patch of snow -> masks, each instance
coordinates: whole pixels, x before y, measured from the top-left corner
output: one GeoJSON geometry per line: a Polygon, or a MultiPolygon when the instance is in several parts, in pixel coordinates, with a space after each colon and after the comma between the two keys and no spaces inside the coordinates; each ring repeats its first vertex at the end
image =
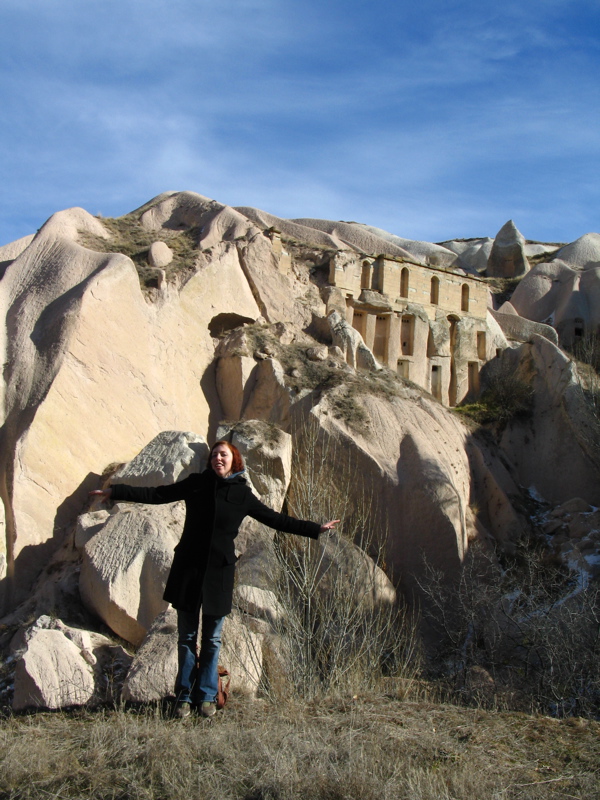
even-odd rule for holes
{"type": "Polygon", "coordinates": [[[592,554],[584,555],[583,557],[586,562],[591,566],[595,566],[600,565],[600,553],[594,553],[592,554]]]}
{"type": "Polygon", "coordinates": [[[542,503],[546,503],[544,499],[539,493],[534,485],[532,485],[527,490],[529,494],[532,498],[538,502],[542,503]]]}

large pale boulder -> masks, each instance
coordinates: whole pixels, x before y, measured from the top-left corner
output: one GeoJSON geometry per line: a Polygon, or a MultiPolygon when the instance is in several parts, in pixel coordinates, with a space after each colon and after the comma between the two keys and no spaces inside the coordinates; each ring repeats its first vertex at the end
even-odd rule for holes
{"type": "Polygon", "coordinates": [[[27,649],[17,663],[15,673],[15,692],[13,702],[13,708],[18,711],[28,707],[42,707],[54,709],[66,706],[86,704],[93,697],[95,686],[92,666],[85,661],[76,645],[57,630],[41,630],[28,644],[27,649]]]}
{"type": "Polygon", "coordinates": [[[361,548],[338,535],[320,537],[318,541],[318,550],[315,557],[319,566],[317,572],[317,593],[323,597],[329,595],[334,596],[342,586],[344,591],[351,590],[354,601],[365,609],[371,609],[388,605],[393,605],[396,601],[396,590],[386,574],[361,548]]]}
{"type": "Polygon", "coordinates": [[[240,613],[234,611],[226,619],[223,630],[223,638],[220,662],[229,672],[231,676],[231,691],[250,697],[256,697],[260,684],[263,671],[263,634],[253,631],[250,626],[240,613]]]}
{"type": "Polygon", "coordinates": [[[246,546],[236,566],[236,577],[238,586],[249,586],[259,588],[269,592],[274,591],[277,585],[280,566],[274,548],[272,531],[260,525],[257,530],[253,525],[251,535],[247,537],[246,546]]]}
{"type": "Polygon", "coordinates": [[[204,437],[192,432],[170,431],[162,431],[150,442],[129,462],[114,473],[111,479],[111,483],[124,483],[135,486],[155,486],[171,484],[183,480],[191,474],[203,471],[207,463],[209,449],[204,437]]]}
{"type": "Polygon", "coordinates": [[[119,645],[115,645],[106,637],[96,633],[70,627],[58,619],[42,616],[26,630],[22,631],[13,639],[12,648],[16,660],[13,710],[21,710],[31,707],[38,707],[54,709],[75,705],[82,705],[92,700],[114,699],[109,696],[103,677],[108,677],[107,668],[111,674],[121,673],[129,667],[130,657],[119,645]]]}
{"type": "Polygon", "coordinates": [[[77,519],[73,541],[73,544],[77,551],[82,551],[88,541],[102,529],[110,516],[110,511],[101,509],[80,515],[77,519]]]}
{"type": "MultiPolygon", "coordinates": [[[[162,595],[172,560],[174,548],[178,542],[183,528],[184,508],[182,503],[156,506],[119,503],[110,515],[105,511],[92,512],[79,518],[74,543],[82,549],[82,564],[80,578],[81,597],[88,608],[98,614],[110,628],[127,641],[137,645],[141,642],[157,614],[166,608],[162,595]]],[[[190,474],[205,468],[209,449],[203,437],[191,432],[162,431],[130,461],[113,474],[111,482],[142,486],[168,485],[184,479],[190,474]]]]}
{"type": "MultiPolygon", "coordinates": [[[[566,263],[559,259],[555,259],[551,262],[545,262],[535,266],[519,283],[511,297],[510,304],[519,315],[534,321],[555,325],[556,308],[563,306],[573,291],[574,285],[579,276],[566,263]]],[[[498,310],[503,314],[505,310],[502,305],[498,310]]]]}
{"type": "MultiPolygon", "coordinates": [[[[555,329],[548,325],[530,320],[515,313],[506,313],[490,310],[488,312],[498,324],[506,338],[514,342],[528,342],[534,334],[543,336],[558,346],[558,335],[555,329]]],[[[504,303],[503,308],[506,306],[506,312],[510,304],[504,303]]]]}
{"type": "Polygon", "coordinates": [[[177,644],[177,613],[170,605],[155,618],[135,656],[123,684],[122,700],[133,702],[152,702],[173,694],[178,667],[177,644]]]}
{"type": "MultiPolygon", "coordinates": [[[[302,579],[299,574],[304,570],[311,585],[311,594],[324,608],[329,607],[333,613],[337,603],[351,602],[352,606],[366,611],[393,605],[396,601],[396,590],[386,574],[365,551],[342,536],[334,534],[330,536],[322,535],[316,543],[301,539],[287,539],[275,548],[270,540],[256,545],[245,554],[238,569],[238,584],[234,596],[237,606],[241,611],[267,621],[280,632],[286,628],[286,617],[290,610],[288,603],[296,604],[294,593],[302,579]]],[[[365,539],[370,539],[372,531],[365,531],[365,539]]]]}
{"type": "Polygon", "coordinates": [[[217,439],[224,439],[232,442],[242,454],[251,483],[257,494],[264,503],[277,510],[281,509],[291,479],[292,437],[277,427],[260,420],[246,420],[242,422],[221,424],[217,430],[217,439]]]}
{"type": "Polygon", "coordinates": [[[163,268],[169,265],[173,259],[173,252],[165,242],[157,241],[150,246],[148,253],[148,262],[152,267],[159,268],[163,268]]]}
{"type": "Polygon", "coordinates": [[[290,327],[281,323],[268,328],[254,329],[251,334],[247,329],[237,329],[220,341],[216,351],[216,386],[226,420],[246,419],[260,419],[286,426],[289,418],[289,408],[294,399],[293,393],[286,385],[284,369],[275,356],[280,346],[296,338],[290,327]],[[260,345],[252,339],[257,335],[266,339],[260,345]]]}
{"type": "Polygon", "coordinates": [[[184,518],[183,503],[160,506],[118,504],[116,513],[110,515],[105,525],[84,545],[80,577],[80,595],[86,607],[98,615],[110,629],[127,641],[135,645],[140,644],[155,617],[167,607],[162,596],[172,561],[174,548],[180,539],[184,518]]]}
{"type": "Polygon", "coordinates": [[[458,255],[458,265],[466,271],[470,273],[480,273],[487,269],[488,261],[493,245],[494,240],[490,238],[484,238],[482,239],[454,241],[441,243],[446,247],[454,252],[458,255]]]}
{"type": "Polygon", "coordinates": [[[475,272],[479,273],[484,272],[487,268],[490,255],[493,246],[494,240],[490,238],[486,238],[479,243],[468,248],[460,255],[458,264],[470,272],[475,272]]]}
{"type": "Polygon", "coordinates": [[[322,301],[317,287],[309,281],[296,281],[293,274],[286,274],[278,269],[278,263],[273,251],[272,243],[269,237],[264,235],[256,235],[237,243],[239,259],[248,283],[260,298],[261,315],[269,322],[285,321],[291,323],[299,329],[304,329],[310,324],[313,313],[323,314],[326,306],[322,301]]]}
{"type": "Polygon", "coordinates": [[[272,625],[284,622],[285,612],[276,595],[273,591],[260,588],[256,586],[243,584],[238,584],[235,589],[233,599],[235,607],[244,614],[248,614],[252,616],[264,620],[272,625]]]}

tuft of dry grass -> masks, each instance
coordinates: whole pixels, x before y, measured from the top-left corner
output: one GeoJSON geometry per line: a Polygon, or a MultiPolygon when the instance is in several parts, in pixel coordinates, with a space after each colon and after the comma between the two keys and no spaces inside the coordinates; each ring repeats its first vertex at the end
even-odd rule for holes
{"type": "Polygon", "coordinates": [[[307,705],[279,704],[235,700],[212,722],[194,717],[184,723],[167,718],[158,710],[43,713],[6,719],[0,723],[0,797],[5,799],[70,798],[149,800],[202,798],[242,800],[313,800],[371,800],[510,799],[592,798],[600,795],[600,723],[575,719],[563,721],[514,713],[501,713],[423,702],[401,702],[391,697],[346,697],[307,705]]]}
{"type": "Polygon", "coordinates": [[[200,232],[197,228],[175,231],[164,228],[159,231],[148,231],[140,223],[135,215],[130,214],[117,218],[102,218],[101,222],[110,234],[110,238],[106,239],[86,233],[80,233],[80,240],[83,245],[98,252],[119,252],[131,258],[137,270],[141,287],[146,290],[157,286],[157,270],[147,264],[148,251],[152,243],[159,240],[165,242],[173,252],[173,261],[165,269],[167,281],[172,283],[176,281],[185,282],[196,270],[200,252],[198,248],[200,232]]]}

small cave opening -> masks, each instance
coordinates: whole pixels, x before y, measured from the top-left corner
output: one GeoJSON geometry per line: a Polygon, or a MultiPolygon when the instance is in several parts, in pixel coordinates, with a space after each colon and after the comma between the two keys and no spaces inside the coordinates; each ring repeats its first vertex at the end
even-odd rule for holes
{"type": "Polygon", "coordinates": [[[208,326],[209,331],[212,337],[218,338],[244,324],[251,324],[255,322],[254,319],[233,313],[221,313],[212,318],[208,326]]]}

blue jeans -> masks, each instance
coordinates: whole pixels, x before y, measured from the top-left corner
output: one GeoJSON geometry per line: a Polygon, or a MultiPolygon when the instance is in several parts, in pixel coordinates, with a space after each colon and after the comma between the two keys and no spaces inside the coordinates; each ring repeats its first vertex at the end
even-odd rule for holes
{"type": "Polygon", "coordinates": [[[175,690],[179,702],[215,702],[218,690],[218,662],[221,644],[221,635],[225,617],[202,615],[202,632],[198,668],[196,668],[196,652],[199,623],[199,615],[178,609],[178,660],[179,666],[175,690]]]}

